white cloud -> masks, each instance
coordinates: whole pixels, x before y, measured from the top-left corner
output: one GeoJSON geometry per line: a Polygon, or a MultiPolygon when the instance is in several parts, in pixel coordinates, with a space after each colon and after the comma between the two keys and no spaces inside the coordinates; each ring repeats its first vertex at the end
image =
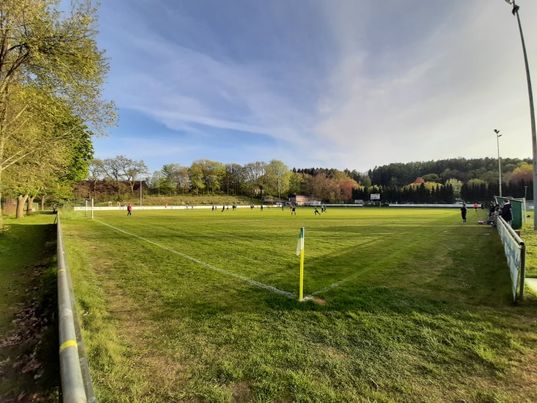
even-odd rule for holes
{"type": "MultiPolygon", "coordinates": [[[[340,165],[367,167],[397,161],[424,160],[462,156],[494,156],[495,144],[492,129],[498,127],[511,133],[502,148],[502,154],[521,157],[530,155],[529,119],[524,76],[520,66],[522,59],[519,40],[514,29],[507,25],[515,23],[503,5],[484,7],[480,4],[464,2],[466,17],[459,21],[446,20],[443,26],[436,27],[431,37],[427,36],[416,42],[407,45],[409,56],[405,55],[406,49],[395,49],[400,62],[388,67],[386,72],[376,77],[367,72],[368,66],[380,55],[372,53],[364,54],[359,43],[354,51],[346,44],[347,53],[334,71],[331,87],[327,90],[328,98],[321,101],[324,117],[317,123],[316,132],[328,142],[334,144],[334,152],[340,154],[340,165]]],[[[537,41],[532,42],[533,55],[537,50],[537,41]]],[[[529,16],[534,6],[526,10],[529,16]]],[[[341,42],[349,42],[346,36],[341,42]]]]}
{"type": "MultiPolygon", "coordinates": [[[[387,1],[382,3],[345,1],[304,3],[303,7],[317,8],[325,21],[317,26],[307,26],[307,19],[300,20],[303,27],[293,26],[293,20],[280,21],[287,28],[320,31],[334,49],[317,48],[329,61],[330,71],[323,76],[308,60],[275,60],[270,53],[257,59],[241,58],[223,48],[227,39],[215,37],[209,26],[186,15],[176,15],[162,19],[162,24],[176,21],[176,26],[165,26],[168,35],[158,34],[160,19],[151,19],[127,7],[116,32],[111,31],[112,73],[109,93],[119,106],[140,111],[171,129],[188,133],[199,139],[198,145],[183,144],[175,150],[181,157],[185,148],[195,159],[216,152],[203,140],[211,129],[237,131],[273,137],[275,145],[238,147],[236,161],[243,159],[245,152],[259,159],[279,158],[293,166],[313,165],[364,170],[383,163],[465,156],[495,156],[493,128],[504,131],[502,155],[524,157],[531,155],[527,93],[516,21],[505,3],[470,1],[387,1]],[[114,59],[121,63],[114,68],[114,59]]],[[[532,15],[537,15],[537,2],[520,1],[530,58],[537,53],[537,24],[531,24],[532,15]]],[[[281,47],[288,47],[278,55],[293,54],[296,47],[311,45],[282,41],[281,47]]],[[[166,155],[174,149],[166,145],[147,148],[148,153],[166,155]]],[[[248,46],[263,47],[263,43],[252,43],[248,46]]],[[[286,8],[285,3],[271,6],[286,8]]],[[[169,7],[165,15],[176,11],[169,7]]]]}
{"type": "Polygon", "coordinates": [[[301,143],[302,139],[298,130],[302,116],[301,112],[284,94],[274,91],[273,80],[263,71],[268,67],[260,65],[251,66],[232,62],[216,60],[209,56],[142,33],[143,38],[136,38],[134,51],[144,51],[144,59],[153,60],[151,71],[144,72],[139,68],[134,72],[115,77],[115,90],[112,95],[120,107],[139,110],[163,123],[171,129],[195,131],[194,125],[203,125],[221,129],[227,129],[262,134],[293,143],[301,143]]]}

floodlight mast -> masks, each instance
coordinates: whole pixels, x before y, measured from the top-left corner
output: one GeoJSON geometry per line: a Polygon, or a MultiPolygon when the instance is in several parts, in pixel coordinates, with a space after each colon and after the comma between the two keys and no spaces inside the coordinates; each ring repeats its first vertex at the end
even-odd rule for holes
{"type": "Polygon", "coordinates": [[[519,13],[519,7],[514,0],[504,0],[508,3],[513,6],[512,13],[517,19],[521,40],[525,65],[528,90],[529,98],[532,135],[533,166],[533,193],[534,215],[534,230],[537,230],[537,153],[537,138],[533,97],[531,81],[528,61],[526,48],[519,13]]]}
{"type": "Polygon", "coordinates": [[[501,163],[500,152],[499,143],[499,139],[502,135],[499,130],[495,129],[494,130],[497,140],[498,160],[498,172],[499,178],[498,176],[499,192],[499,196],[502,197],[502,182],[501,163]]]}
{"type": "Polygon", "coordinates": [[[142,180],[140,177],[139,184],[139,203],[141,207],[143,204],[143,195],[142,180]]]}

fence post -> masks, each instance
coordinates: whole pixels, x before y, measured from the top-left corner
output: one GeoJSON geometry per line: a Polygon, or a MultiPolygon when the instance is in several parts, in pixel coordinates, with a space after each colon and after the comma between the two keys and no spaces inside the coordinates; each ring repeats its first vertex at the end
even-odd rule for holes
{"type": "Polygon", "coordinates": [[[520,291],[519,289],[520,300],[523,301],[524,297],[525,277],[525,243],[520,243],[521,249],[521,261],[520,282],[520,291]]]}

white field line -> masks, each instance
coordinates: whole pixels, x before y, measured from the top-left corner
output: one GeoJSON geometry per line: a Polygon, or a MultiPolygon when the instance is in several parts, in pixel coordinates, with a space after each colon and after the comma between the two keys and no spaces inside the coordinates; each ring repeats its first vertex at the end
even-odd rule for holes
{"type": "MultiPolygon", "coordinates": [[[[333,283],[330,285],[312,293],[310,294],[313,296],[317,295],[338,287],[342,284],[357,276],[362,274],[376,267],[377,266],[370,266],[365,268],[365,269],[358,272],[352,274],[338,281],[333,283]]],[[[376,242],[380,239],[378,237],[370,240],[357,245],[357,246],[361,246],[376,242]]]]}
{"type": "MultiPolygon", "coordinates": [[[[338,287],[342,284],[352,279],[377,267],[376,265],[371,265],[358,272],[352,274],[328,286],[316,291],[310,294],[313,296],[320,294],[321,294],[330,290],[338,287]]],[[[377,239],[370,241],[366,242],[360,245],[362,245],[375,242],[379,239],[377,237],[377,239]]],[[[437,231],[437,233],[443,232],[442,233],[448,232],[446,231],[437,231]]]]}
{"type": "Polygon", "coordinates": [[[370,267],[357,273],[355,273],[349,276],[330,285],[314,292],[310,294],[313,296],[324,293],[334,288],[338,287],[342,284],[359,275],[372,269],[374,267],[370,267]]]}
{"type": "Polygon", "coordinates": [[[370,266],[362,270],[344,278],[343,279],[331,284],[328,286],[316,291],[310,294],[313,296],[324,293],[334,288],[338,287],[342,284],[370,270],[375,268],[377,266],[370,266]]]}
{"type": "Polygon", "coordinates": [[[208,269],[230,277],[236,278],[252,286],[260,288],[292,299],[296,299],[296,295],[290,292],[282,290],[270,285],[259,282],[238,274],[219,268],[183,253],[177,251],[140,236],[121,229],[99,220],[95,219],[93,220],[113,229],[114,230],[139,239],[172,253],[182,257],[208,269]]]}

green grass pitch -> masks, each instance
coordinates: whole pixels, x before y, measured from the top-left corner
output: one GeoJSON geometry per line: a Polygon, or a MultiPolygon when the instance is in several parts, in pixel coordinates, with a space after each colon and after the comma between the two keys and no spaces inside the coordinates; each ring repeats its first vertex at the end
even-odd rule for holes
{"type": "Polygon", "coordinates": [[[310,208],[299,208],[296,216],[277,208],[249,210],[134,211],[132,218],[124,212],[97,212],[93,221],[79,212],[63,219],[65,241],[95,386],[100,401],[363,401],[456,401],[519,400],[537,396],[527,372],[535,374],[537,303],[531,296],[523,306],[512,306],[508,270],[494,229],[477,223],[483,212],[469,211],[467,224],[462,224],[457,210],[427,209],[332,209],[317,217],[310,208]],[[298,233],[305,226],[305,295],[315,296],[315,301],[297,302],[299,260],[295,253],[298,233]]]}

